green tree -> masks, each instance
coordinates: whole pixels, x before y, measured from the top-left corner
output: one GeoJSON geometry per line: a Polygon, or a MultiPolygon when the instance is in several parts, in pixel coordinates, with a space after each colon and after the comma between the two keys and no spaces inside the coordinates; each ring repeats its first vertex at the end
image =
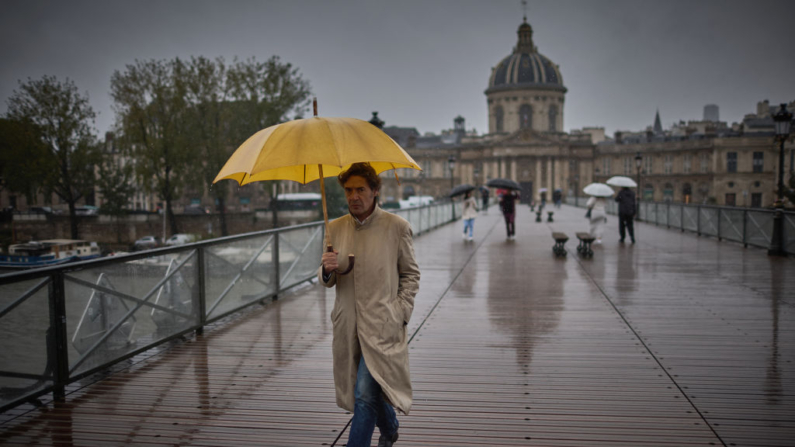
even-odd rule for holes
{"type": "MultiPolygon", "coordinates": [[[[253,58],[243,61],[237,60],[228,68],[227,83],[233,105],[233,119],[230,126],[233,141],[238,145],[260,130],[291,119],[300,119],[309,108],[311,91],[309,82],[302,77],[298,69],[287,63],[283,63],[278,56],[273,56],[263,63],[253,58]]],[[[271,207],[273,211],[273,222],[276,227],[275,191],[272,181],[261,182],[263,188],[270,193],[271,207]]]]}
{"type": "Polygon", "coordinates": [[[5,189],[26,196],[28,203],[33,202],[42,182],[42,177],[57,169],[42,138],[39,129],[29,120],[16,120],[0,118],[0,190],[5,189]]]}
{"type": "Polygon", "coordinates": [[[124,163],[122,158],[110,153],[105,153],[103,162],[98,167],[97,187],[102,195],[102,203],[99,210],[101,214],[112,216],[116,223],[117,243],[122,243],[122,226],[119,219],[126,215],[130,197],[135,193],[133,165],[124,163]]]}
{"type": "Polygon", "coordinates": [[[187,70],[184,62],[176,58],[172,60],[154,60],[140,61],[127,65],[123,72],[115,71],[111,79],[111,92],[117,117],[117,125],[122,136],[120,141],[126,151],[134,157],[136,173],[140,184],[149,192],[155,192],[165,204],[165,212],[170,224],[171,234],[177,234],[179,230],[173,214],[172,202],[178,195],[192,173],[193,167],[202,162],[191,149],[187,132],[189,114],[185,79],[187,70]]]}
{"type": "Polygon", "coordinates": [[[68,204],[70,217],[71,237],[75,239],[79,238],[78,221],[75,211],[75,204],[94,189],[94,170],[90,168],[98,161],[100,154],[92,126],[96,115],[88,101],[88,97],[80,94],[75,84],[69,78],[62,82],[53,76],[45,76],[38,80],[29,79],[25,82],[20,82],[20,89],[14,91],[8,102],[7,118],[35,126],[39,137],[46,150],[39,154],[39,143],[32,143],[31,146],[17,147],[15,150],[40,158],[35,180],[22,183],[37,184],[45,195],[55,194],[68,204]]]}

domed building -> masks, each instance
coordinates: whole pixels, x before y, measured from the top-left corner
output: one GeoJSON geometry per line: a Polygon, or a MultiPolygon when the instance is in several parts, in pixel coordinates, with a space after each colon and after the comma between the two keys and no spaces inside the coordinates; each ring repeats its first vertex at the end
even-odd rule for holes
{"type": "Polygon", "coordinates": [[[539,53],[533,41],[533,30],[525,19],[517,30],[518,42],[512,53],[501,60],[492,70],[488,88],[485,92],[487,98],[489,114],[489,133],[510,133],[523,129],[530,129],[541,132],[561,132],[563,128],[563,111],[566,89],[564,85],[559,66],[543,55],[539,53]]]}

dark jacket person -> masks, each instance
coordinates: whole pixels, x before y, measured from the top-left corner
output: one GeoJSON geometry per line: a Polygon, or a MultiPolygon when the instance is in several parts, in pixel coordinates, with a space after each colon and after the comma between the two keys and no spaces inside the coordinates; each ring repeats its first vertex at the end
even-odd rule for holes
{"type": "Polygon", "coordinates": [[[633,221],[636,211],[635,193],[627,187],[623,187],[614,200],[618,202],[618,206],[620,241],[622,243],[624,242],[626,233],[628,231],[632,244],[635,244],[634,227],[633,221]]]}

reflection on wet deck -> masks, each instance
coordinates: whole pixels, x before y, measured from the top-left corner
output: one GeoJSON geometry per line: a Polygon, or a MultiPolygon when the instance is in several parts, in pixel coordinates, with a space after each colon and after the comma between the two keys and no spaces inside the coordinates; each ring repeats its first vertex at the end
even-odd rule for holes
{"type": "MultiPolygon", "coordinates": [[[[476,219],[476,241],[462,242],[459,222],[418,237],[415,246],[423,277],[410,331],[412,375],[415,399],[411,415],[401,417],[400,446],[482,445],[651,446],[792,446],[795,432],[795,259],[768,258],[765,251],[640,223],[637,245],[619,245],[615,217],[610,215],[603,246],[594,246],[594,259],[579,259],[570,239],[567,258],[553,257],[551,230],[573,233],[587,229],[582,210],[566,207],[555,211],[554,223],[538,223],[524,206],[517,219],[517,241],[507,241],[496,207],[476,219]]],[[[224,325],[216,325],[199,336],[68,395],[66,403],[33,411],[0,425],[0,443],[11,445],[333,445],[350,417],[334,405],[331,368],[329,315],[334,295],[314,286],[224,325]]]]}

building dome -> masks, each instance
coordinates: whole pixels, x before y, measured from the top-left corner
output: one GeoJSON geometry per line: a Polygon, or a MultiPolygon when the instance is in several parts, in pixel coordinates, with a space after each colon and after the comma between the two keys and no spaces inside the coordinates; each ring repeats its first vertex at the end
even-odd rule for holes
{"type": "Polygon", "coordinates": [[[548,58],[538,52],[532,41],[532,28],[525,20],[518,28],[518,42],[512,54],[502,59],[493,69],[489,82],[487,93],[505,90],[530,89],[555,90],[563,92],[567,90],[564,86],[559,67],[548,58]]]}

